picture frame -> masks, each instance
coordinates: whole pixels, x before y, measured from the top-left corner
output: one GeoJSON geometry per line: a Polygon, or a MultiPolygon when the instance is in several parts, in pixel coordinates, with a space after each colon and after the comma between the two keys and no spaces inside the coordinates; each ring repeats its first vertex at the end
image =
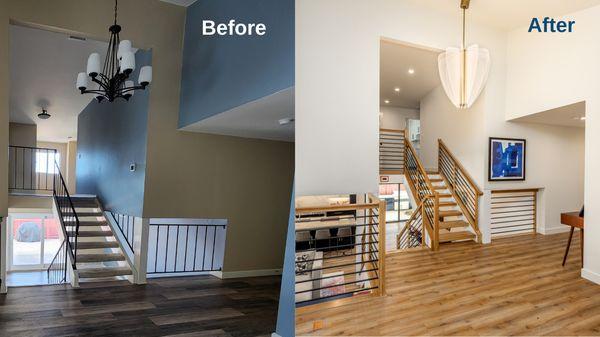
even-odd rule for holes
{"type": "Polygon", "coordinates": [[[488,156],[488,181],[524,181],[526,178],[526,139],[494,137],[489,137],[488,156]]]}

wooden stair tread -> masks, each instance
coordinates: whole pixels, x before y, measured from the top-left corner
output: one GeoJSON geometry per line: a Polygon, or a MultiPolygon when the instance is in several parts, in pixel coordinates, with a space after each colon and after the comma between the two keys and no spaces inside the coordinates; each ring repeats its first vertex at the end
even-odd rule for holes
{"type": "Polygon", "coordinates": [[[461,220],[456,220],[458,221],[441,221],[439,225],[440,228],[442,229],[446,229],[464,227],[468,227],[469,225],[469,223],[465,221],[461,220]]]}
{"type": "MultiPolygon", "coordinates": [[[[112,237],[113,235],[112,231],[93,230],[87,231],[82,231],[80,230],[78,234],[79,237],[112,237]]],[[[75,231],[68,231],[67,234],[71,237],[75,236],[75,231]]]]}
{"type": "Polygon", "coordinates": [[[78,263],[82,262],[97,262],[120,261],[125,261],[125,257],[122,254],[118,253],[107,253],[103,254],[78,254],[77,257],[77,261],[78,263]]]}
{"type": "Polygon", "coordinates": [[[132,273],[131,269],[127,267],[101,267],[99,268],[78,268],[78,274],[80,278],[96,278],[109,277],[120,276],[131,275],[132,273]]]}
{"type": "Polygon", "coordinates": [[[435,190],[443,190],[447,189],[447,186],[443,185],[434,185],[433,188],[435,190]]]}
{"type": "Polygon", "coordinates": [[[78,251],[80,249],[90,249],[109,248],[118,248],[120,247],[118,242],[114,241],[102,241],[100,242],[78,242],[77,247],[78,251]]]}
{"type": "Polygon", "coordinates": [[[442,207],[456,206],[457,204],[456,202],[452,201],[446,201],[442,202],[439,202],[439,206],[442,207]]]}
{"type": "Polygon", "coordinates": [[[474,234],[468,231],[457,231],[453,232],[440,232],[439,237],[440,243],[450,242],[455,241],[472,239],[476,238],[474,234]]]}
{"type": "Polygon", "coordinates": [[[434,183],[435,182],[441,182],[444,180],[441,178],[429,178],[430,182],[434,183]]]}
{"type": "Polygon", "coordinates": [[[438,193],[438,196],[441,198],[451,198],[452,196],[452,194],[448,193],[438,193]]]}
{"type": "Polygon", "coordinates": [[[464,214],[459,210],[440,210],[439,213],[440,218],[452,216],[460,216],[464,214]]]}

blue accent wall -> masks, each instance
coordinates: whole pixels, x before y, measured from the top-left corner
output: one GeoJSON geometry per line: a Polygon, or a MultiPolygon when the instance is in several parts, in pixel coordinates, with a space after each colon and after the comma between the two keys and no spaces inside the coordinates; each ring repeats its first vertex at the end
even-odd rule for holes
{"type": "MultiPolygon", "coordinates": [[[[146,162],[147,131],[149,88],[143,91],[137,90],[129,102],[119,99],[112,103],[105,101],[98,103],[94,98],[78,117],[78,148],[76,176],[77,182],[77,194],[93,194],[98,196],[107,210],[135,216],[142,216],[146,162]],[[134,172],[130,172],[130,166],[134,162],[137,167],[134,172]]],[[[137,84],[139,69],[145,65],[152,65],[152,52],[139,50],[136,54],[136,71],[129,77],[137,84]]]]}
{"type": "Polygon", "coordinates": [[[283,337],[295,337],[295,227],[294,192],[292,189],[292,193],[286,241],[284,263],[279,303],[278,316],[276,330],[277,334],[283,337]]]}
{"type": "Polygon", "coordinates": [[[295,4],[294,0],[201,0],[187,8],[184,47],[179,120],[179,127],[183,127],[228,110],[294,86],[294,22],[295,4]],[[231,19],[245,23],[264,23],[267,27],[267,34],[263,36],[202,36],[202,20],[212,20],[218,23],[226,23],[231,19]]]}

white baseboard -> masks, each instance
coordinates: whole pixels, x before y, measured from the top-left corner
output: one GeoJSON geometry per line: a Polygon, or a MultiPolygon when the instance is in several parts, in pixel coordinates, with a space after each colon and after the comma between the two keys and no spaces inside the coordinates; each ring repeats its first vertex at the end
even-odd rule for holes
{"type": "Polygon", "coordinates": [[[276,333],[272,333],[271,337],[283,337],[281,336],[276,333]]]}
{"type": "Polygon", "coordinates": [[[212,272],[211,275],[222,279],[243,278],[250,277],[273,276],[282,275],[282,269],[267,269],[265,270],[250,270],[246,271],[216,272],[212,272]]]}
{"type": "Polygon", "coordinates": [[[584,268],[584,269],[581,270],[581,274],[582,278],[586,279],[597,284],[600,284],[600,274],[597,273],[584,268]]]}
{"type": "Polygon", "coordinates": [[[542,228],[540,228],[540,233],[544,235],[549,235],[561,233],[569,232],[570,228],[569,226],[559,226],[561,227],[542,228]]]}

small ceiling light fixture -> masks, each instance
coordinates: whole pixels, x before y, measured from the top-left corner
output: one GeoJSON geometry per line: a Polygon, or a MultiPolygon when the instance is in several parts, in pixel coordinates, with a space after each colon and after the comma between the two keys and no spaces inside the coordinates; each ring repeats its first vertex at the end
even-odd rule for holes
{"type": "Polygon", "coordinates": [[[391,102],[388,100],[384,100],[385,105],[386,104],[389,104],[391,102]]]}
{"type": "Polygon", "coordinates": [[[135,90],[144,90],[152,81],[152,66],[145,66],[140,69],[139,77],[138,81],[140,85],[135,85],[129,78],[135,69],[135,55],[133,50],[131,41],[127,40],[120,41],[119,34],[123,28],[117,24],[117,18],[118,0],[115,0],[114,19],[114,24],[109,27],[110,37],[107,53],[102,70],[100,68],[101,61],[99,53],[92,53],[89,57],[87,63],[87,72],[82,72],[77,75],[76,87],[83,94],[89,93],[95,95],[96,99],[100,102],[105,99],[112,103],[116,98],[122,98],[128,101],[133,95],[135,90]],[[93,90],[88,90],[90,77],[95,84],[93,90]]]}
{"type": "Polygon", "coordinates": [[[397,93],[398,93],[402,90],[398,87],[397,87],[393,90],[397,93]]]}
{"type": "Polygon", "coordinates": [[[447,48],[445,52],[439,55],[438,60],[439,71],[442,85],[448,97],[457,108],[464,109],[471,107],[483,89],[488,77],[491,61],[490,53],[487,49],[481,48],[476,44],[467,47],[466,42],[466,10],[469,8],[470,0],[461,0],[460,7],[462,10],[462,44],[460,48],[451,47],[447,48]]]}
{"type": "Polygon", "coordinates": [[[413,75],[415,74],[415,70],[413,68],[409,68],[408,70],[408,74],[413,75]]]}
{"type": "Polygon", "coordinates": [[[585,118],[587,117],[583,116],[579,118],[579,120],[584,121],[587,119],[585,118]]]}
{"type": "Polygon", "coordinates": [[[285,125],[295,122],[295,118],[283,118],[278,121],[281,126],[285,125]]]}
{"type": "Polygon", "coordinates": [[[38,118],[45,120],[50,118],[51,117],[50,113],[49,115],[46,109],[42,109],[42,113],[37,114],[38,118]]]}

